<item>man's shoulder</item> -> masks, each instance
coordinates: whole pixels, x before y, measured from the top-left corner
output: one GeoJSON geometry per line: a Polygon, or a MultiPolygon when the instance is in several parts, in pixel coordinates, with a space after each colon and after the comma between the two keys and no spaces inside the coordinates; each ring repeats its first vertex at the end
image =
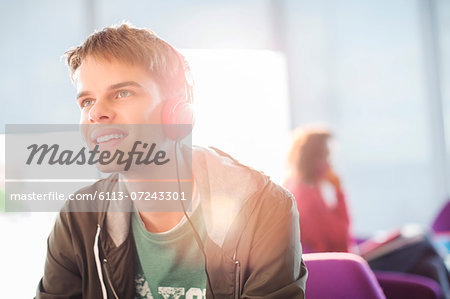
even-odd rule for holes
{"type": "Polygon", "coordinates": [[[257,177],[268,177],[261,171],[259,171],[250,166],[240,162],[239,160],[230,154],[218,148],[210,146],[209,147],[193,146],[192,149],[192,154],[193,166],[200,165],[203,167],[209,167],[211,171],[217,170],[221,172],[226,171],[230,171],[243,170],[249,173],[251,173],[257,177]]]}
{"type": "Polygon", "coordinates": [[[297,211],[295,199],[292,193],[284,187],[272,181],[269,181],[266,186],[266,190],[262,195],[261,205],[262,204],[273,212],[278,211],[282,213],[289,213],[297,211]]]}
{"type": "Polygon", "coordinates": [[[291,192],[282,186],[271,180],[269,176],[262,172],[240,162],[231,155],[217,148],[213,147],[203,148],[205,147],[193,147],[193,151],[194,161],[200,161],[205,167],[201,169],[207,169],[211,177],[214,173],[215,180],[220,180],[223,185],[223,182],[236,183],[234,187],[247,188],[253,184],[253,197],[256,197],[259,204],[277,205],[278,207],[286,212],[291,210],[295,203],[294,197],[291,192]],[[227,178],[227,180],[222,180],[219,178],[227,178]]]}

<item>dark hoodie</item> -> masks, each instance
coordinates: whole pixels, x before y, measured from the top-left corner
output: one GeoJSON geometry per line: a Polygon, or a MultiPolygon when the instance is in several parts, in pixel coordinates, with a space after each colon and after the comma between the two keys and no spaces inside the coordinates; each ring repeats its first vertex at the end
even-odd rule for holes
{"type": "MultiPolygon", "coordinates": [[[[302,259],[297,207],[291,194],[261,173],[240,164],[234,159],[220,151],[195,147],[192,152],[194,180],[199,190],[204,220],[207,230],[207,236],[205,243],[208,271],[211,280],[211,288],[207,285],[206,298],[212,298],[211,289],[217,299],[222,298],[304,298],[307,271],[302,259]],[[222,215],[228,215],[224,222],[222,215]]],[[[94,299],[107,298],[134,298],[135,290],[135,269],[136,249],[130,226],[130,212],[61,212],[48,239],[48,249],[44,275],[39,284],[36,298],[90,298],[94,299]]],[[[112,176],[78,192],[81,193],[114,190],[117,186],[117,177],[112,176]]]]}

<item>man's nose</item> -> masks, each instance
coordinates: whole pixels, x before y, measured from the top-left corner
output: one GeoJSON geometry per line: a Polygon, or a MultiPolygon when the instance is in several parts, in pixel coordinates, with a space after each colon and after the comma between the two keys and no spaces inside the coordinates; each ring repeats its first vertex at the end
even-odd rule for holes
{"type": "Polygon", "coordinates": [[[104,101],[100,100],[97,100],[93,105],[89,111],[89,115],[88,113],[90,123],[106,123],[112,121],[115,115],[114,111],[110,105],[104,101]]]}

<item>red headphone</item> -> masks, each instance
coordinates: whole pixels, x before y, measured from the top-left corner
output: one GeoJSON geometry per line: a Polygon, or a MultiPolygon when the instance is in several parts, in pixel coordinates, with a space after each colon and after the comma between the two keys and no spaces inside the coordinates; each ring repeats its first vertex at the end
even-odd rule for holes
{"type": "Polygon", "coordinates": [[[184,56],[171,45],[164,41],[176,54],[180,63],[183,67],[184,75],[185,94],[184,96],[166,100],[162,108],[162,117],[161,117],[165,134],[170,139],[179,141],[189,135],[192,130],[195,120],[193,105],[193,81],[189,65],[184,56]]]}

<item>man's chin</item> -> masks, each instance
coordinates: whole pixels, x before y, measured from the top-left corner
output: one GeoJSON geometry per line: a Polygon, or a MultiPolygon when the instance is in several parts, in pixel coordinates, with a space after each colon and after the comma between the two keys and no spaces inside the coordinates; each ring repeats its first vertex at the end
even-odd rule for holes
{"type": "Polygon", "coordinates": [[[118,173],[123,171],[123,165],[110,164],[104,165],[102,165],[98,163],[97,162],[96,166],[99,171],[103,173],[118,173]]]}

